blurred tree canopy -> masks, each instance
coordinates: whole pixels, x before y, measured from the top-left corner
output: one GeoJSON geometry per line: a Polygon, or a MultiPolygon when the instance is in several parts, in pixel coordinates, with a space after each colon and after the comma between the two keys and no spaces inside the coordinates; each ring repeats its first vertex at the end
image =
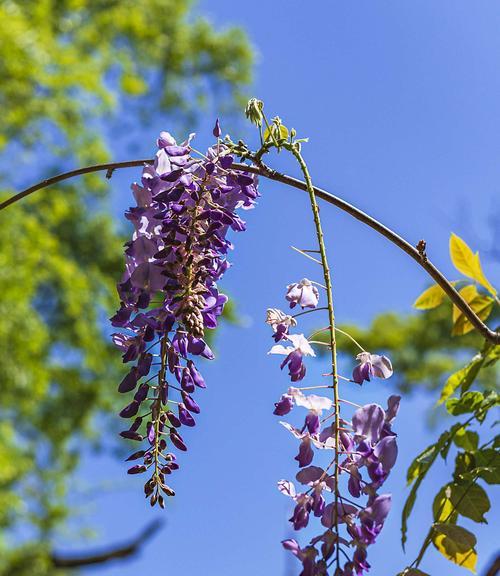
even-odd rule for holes
{"type": "MultiPolygon", "coordinates": [[[[475,331],[459,337],[452,336],[451,329],[452,304],[447,301],[440,307],[422,312],[405,315],[390,312],[377,315],[366,329],[351,325],[344,325],[340,328],[349,333],[369,351],[378,350],[388,354],[397,370],[390,382],[395,385],[402,393],[409,393],[417,389],[426,389],[430,391],[437,391],[442,387],[447,377],[472,358],[483,345],[484,339],[475,331]]],[[[482,370],[476,382],[481,388],[494,389],[498,384],[497,379],[498,373],[495,365],[482,370]]],[[[342,339],[342,350],[355,356],[359,351],[353,343],[341,335],[337,338],[342,339]]],[[[492,327],[498,324],[498,308],[488,321],[492,327]]],[[[321,338],[326,339],[324,333],[321,338]]]]}
{"type": "MultiPolygon", "coordinates": [[[[66,490],[87,437],[103,433],[101,416],[112,409],[115,385],[123,368],[102,327],[116,304],[115,283],[121,277],[123,237],[105,210],[106,187],[100,174],[53,189],[14,206],[0,216],[0,385],[1,391],[0,420],[0,574],[42,576],[55,571],[51,550],[51,537],[71,512],[66,490]]],[[[219,31],[193,14],[191,0],[0,0],[0,103],[2,110],[0,196],[7,197],[18,185],[20,164],[27,185],[68,164],[83,165],[106,161],[109,156],[102,120],[125,122],[144,122],[162,112],[193,120],[207,93],[217,94],[218,105],[234,106],[251,78],[252,51],[245,33],[235,28],[219,31]]]]}

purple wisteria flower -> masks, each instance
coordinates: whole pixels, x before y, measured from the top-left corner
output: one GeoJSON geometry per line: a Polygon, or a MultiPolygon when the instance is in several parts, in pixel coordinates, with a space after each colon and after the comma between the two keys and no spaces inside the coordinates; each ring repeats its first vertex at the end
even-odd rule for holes
{"type": "Polygon", "coordinates": [[[394,373],[390,359],[384,356],[362,352],[356,357],[359,362],[359,364],[354,368],[352,376],[353,381],[361,385],[364,380],[370,381],[371,377],[373,376],[384,379],[389,378],[394,373]]]}
{"type": "Polygon", "coordinates": [[[303,356],[310,356],[315,357],[316,355],[307,338],[302,334],[291,334],[286,336],[286,340],[291,342],[292,346],[285,346],[278,344],[272,347],[268,354],[278,354],[287,356],[281,364],[281,369],[288,365],[290,378],[294,382],[301,380],[305,377],[306,372],[306,368],[303,362],[303,356]]]}
{"type": "Polygon", "coordinates": [[[337,546],[343,546],[345,555],[348,549],[353,550],[351,558],[335,572],[335,576],[362,575],[369,571],[370,565],[367,560],[367,547],[375,543],[390,510],[391,494],[379,494],[379,490],[389,475],[396,462],[398,450],[396,436],[391,427],[399,408],[400,396],[389,396],[386,410],[377,404],[367,404],[356,409],[350,420],[339,419],[339,446],[336,445],[336,431],[331,419],[334,413],[323,416],[323,412],[331,410],[334,406],[330,398],[313,394],[304,394],[301,389],[290,387],[276,404],[274,413],[281,416],[290,413],[294,406],[307,408],[303,427],[296,428],[285,421],[280,423],[300,442],[297,460],[300,469],[295,478],[304,488],[299,490],[293,482],[282,480],[277,484],[280,492],[293,500],[294,508],[290,521],[296,531],[310,525],[311,517],[317,517],[326,531],[312,538],[307,547],[301,547],[295,539],[284,540],[283,546],[298,558],[302,565],[302,575],[317,576],[327,576],[331,558],[337,546]],[[325,468],[312,464],[315,454],[314,447],[318,450],[338,450],[340,457],[338,476],[347,475],[348,500],[338,492],[336,506],[334,501],[327,503],[327,495],[337,491],[335,470],[331,468],[335,459],[325,468]],[[339,526],[345,526],[345,536],[335,533],[339,526]],[[365,499],[357,504],[348,498],[365,499]]]}
{"type": "Polygon", "coordinates": [[[319,290],[313,285],[311,281],[304,277],[300,282],[291,284],[287,286],[286,300],[290,303],[290,308],[294,308],[297,304],[304,308],[314,308],[318,305],[319,297],[319,290]]]}
{"type": "Polygon", "coordinates": [[[130,474],[153,472],[143,488],[152,505],[165,506],[162,494],[170,496],[175,492],[165,483],[165,478],[179,467],[174,454],[167,451],[169,444],[181,451],[188,450],[180,431],[182,426],[193,427],[200,408],[192,396],[197,388],[205,388],[205,383],[192,357],[212,359],[214,355],[205,341],[205,330],[215,328],[228,298],[218,292],[217,282],[228,268],[227,252],[233,247],[227,237],[229,232],[245,231],[245,223],[238,214],[238,209],[252,209],[258,196],[256,175],[232,169],[233,158],[228,147],[219,140],[221,130],[218,120],[212,133],[219,141],[200,158],[194,156],[190,144],[194,134],[180,145],[167,131],[160,134],[154,165],[145,165],[140,183],[133,183],[132,190],[137,205],[127,211],[126,216],[134,228],[132,239],[126,243],[125,273],[117,288],[122,305],[110,322],[126,332],[113,335],[113,340],[123,354],[123,361],[135,363],[119,385],[119,392],[135,392],[132,400],[119,414],[124,418],[134,418],[129,428],[120,434],[125,438],[148,443],[145,448],[134,453],[128,460],[142,459],[143,463],[129,469],[130,474]],[[177,415],[170,408],[174,402],[177,406],[177,415]],[[157,371],[150,375],[153,365],[157,371]]]}

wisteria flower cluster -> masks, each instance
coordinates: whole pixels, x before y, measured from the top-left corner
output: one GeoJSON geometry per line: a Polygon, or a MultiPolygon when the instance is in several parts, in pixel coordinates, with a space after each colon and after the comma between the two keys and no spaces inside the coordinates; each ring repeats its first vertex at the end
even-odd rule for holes
{"type": "Polygon", "coordinates": [[[129,474],[150,473],[143,489],[152,506],[164,506],[163,494],[171,496],[175,493],[165,480],[166,476],[179,468],[172,446],[180,451],[187,451],[186,443],[180,433],[182,427],[193,427],[200,408],[194,397],[196,388],[205,388],[205,382],[193,359],[199,357],[210,359],[214,357],[204,338],[206,329],[214,329],[228,299],[218,291],[217,282],[228,268],[227,252],[232,246],[227,237],[229,231],[245,231],[245,223],[237,213],[238,209],[252,209],[258,196],[256,176],[232,169],[233,158],[228,147],[220,140],[221,131],[217,120],[213,133],[218,142],[204,154],[195,158],[191,143],[194,134],[179,145],[167,131],[160,134],[154,165],[145,165],[141,183],[133,183],[132,188],[137,205],[126,211],[126,218],[135,226],[132,240],[126,243],[126,272],[117,287],[122,306],[111,320],[114,326],[126,330],[113,335],[114,343],[123,351],[123,363],[134,363],[118,387],[121,393],[135,392],[133,399],[119,414],[124,418],[133,419],[131,426],[121,433],[121,437],[140,442],[145,441],[146,446],[130,455],[128,461],[142,461],[128,469],[129,474]]]}
{"type": "MultiPolygon", "coordinates": [[[[298,453],[295,458],[300,469],[296,476],[297,485],[287,480],[278,481],[279,490],[294,501],[294,510],[290,521],[296,531],[309,525],[311,516],[318,518],[322,528],[320,534],[312,538],[308,545],[302,548],[294,538],[283,541],[283,546],[298,558],[302,564],[301,576],[327,576],[340,551],[346,559],[341,567],[338,562],[333,576],[363,575],[370,567],[367,558],[367,547],[374,543],[383,526],[391,505],[391,495],[379,492],[396,461],[398,449],[392,424],[398,412],[400,396],[390,396],[386,410],[377,404],[360,406],[345,400],[341,401],[356,408],[350,419],[337,418],[333,399],[315,394],[305,394],[303,390],[334,387],[321,385],[304,388],[290,387],[275,405],[274,414],[280,416],[288,415],[296,406],[307,410],[302,426],[296,428],[287,422],[280,422],[299,442],[298,453]],[[334,456],[326,467],[312,464],[316,451],[333,451],[334,456]],[[346,529],[343,535],[338,532],[341,525],[346,529]],[[340,430],[334,429],[337,421],[340,430]]],[[[269,353],[287,355],[280,368],[288,366],[290,379],[294,383],[303,379],[307,375],[303,357],[315,355],[313,344],[302,334],[290,334],[289,330],[297,326],[297,319],[278,309],[268,309],[266,321],[272,328],[275,341],[284,343],[273,346],[269,353]]],[[[363,351],[357,358],[359,364],[354,368],[351,381],[360,384],[372,377],[387,378],[392,375],[392,365],[388,358],[363,351]]],[[[315,308],[319,300],[318,290],[311,281],[304,279],[287,287],[286,299],[292,307],[315,308]]]]}

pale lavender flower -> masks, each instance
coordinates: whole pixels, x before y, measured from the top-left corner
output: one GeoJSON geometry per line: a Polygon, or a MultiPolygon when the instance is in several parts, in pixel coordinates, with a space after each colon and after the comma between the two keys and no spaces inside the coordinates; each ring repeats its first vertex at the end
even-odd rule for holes
{"type": "Polygon", "coordinates": [[[305,396],[299,390],[294,396],[295,402],[297,406],[301,406],[306,408],[310,411],[306,417],[305,424],[310,434],[314,435],[318,433],[320,429],[320,416],[322,415],[322,411],[331,409],[332,405],[332,400],[328,398],[319,396],[312,394],[305,396]]]}
{"type": "Polygon", "coordinates": [[[296,326],[297,322],[292,316],[286,314],[278,309],[273,309],[269,308],[266,313],[266,323],[270,325],[274,332],[273,337],[276,342],[286,338],[290,327],[296,326]]]}
{"type": "Polygon", "coordinates": [[[373,376],[384,379],[389,378],[394,373],[390,359],[384,356],[362,352],[355,357],[360,363],[354,368],[352,378],[355,383],[362,384],[363,380],[370,381],[371,377],[373,376]]]}
{"type": "Polygon", "coordinates": [[[303,308],[314,308],[318,305],[319,297],[319,290],[313,285],[311,281],[304,277],[300,282],[291,284],[287,286],[286,300],[290,303],[290,308],[294,308],[298,304],[303,308]]]}

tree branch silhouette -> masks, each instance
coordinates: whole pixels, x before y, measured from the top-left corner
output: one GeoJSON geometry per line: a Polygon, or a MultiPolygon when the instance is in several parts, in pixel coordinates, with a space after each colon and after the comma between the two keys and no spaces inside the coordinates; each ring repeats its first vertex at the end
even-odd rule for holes
{"type": "Polygon", "coordinates": [[[111,547],[109,549],[94,553],[64,554],[54,552],[50,557],[55,568],[76,568],[90,565],[101,564],[114,560],[128,557],[136,554],[144,542],[145,542],[157,532],[162,525],[162,521],[156,520],[145,527],[145,529],[136,537],[127,543],[111,547]]]}

